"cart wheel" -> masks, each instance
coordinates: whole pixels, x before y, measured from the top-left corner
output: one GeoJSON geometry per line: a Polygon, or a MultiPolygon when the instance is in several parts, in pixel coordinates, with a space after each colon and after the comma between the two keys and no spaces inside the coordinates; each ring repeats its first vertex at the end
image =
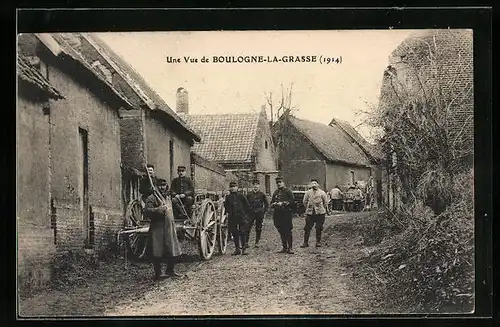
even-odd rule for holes
{"type": "Polygon", "coordinates": [[[142,205],[140,200],[139,199],[135,199],[131,201],[128,203],[125,216],[125,226],[128,227],[135,227],[139,226],[141,221],[142,221],[142,205]]]}
{"type": "Polygon", "coordinates": [[[213,254],[217,237],[217,216],[215,208],[211,201],[208,200],[203,202],[200,212],[198,231],[199,238],[198,241],[199,241],[198,246],[200,255],[202,259],[206,260],[210,259],[213,254]]]}
{"type": "Polygon", "coordinates": [[[218,247],[219,251],[221,254],[225,254],[226,252],[228,241],[228,223],[227,214],[226,214],[224,205],[221,202],[221,213],[220,220],[218,226],[218,247]]]}
{"type": "Polygon", "coordinates": [[[147,235],[140,233],[129,233],[126,244],[127,248],[127,251],[131,257],[135,261],[142,261],[145,257],[146,248],[147,242],[147,235]]]}

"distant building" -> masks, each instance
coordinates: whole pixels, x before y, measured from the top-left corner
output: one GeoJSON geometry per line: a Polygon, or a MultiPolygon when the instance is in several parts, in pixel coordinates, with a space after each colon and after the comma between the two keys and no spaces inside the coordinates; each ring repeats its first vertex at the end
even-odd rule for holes
{"type": "Polygon", "coordinates": [[[323,190],[331,190],[335,185],[344,186],[360,181],[368,182],[370,178],[380,181],[381,176],[376,176],[376,156],[357,132],[354,134],[352,127],[346,123],[335,119],[328,125],[296,118],[290,115],[284,115],[273,125],[273,130],[279,150],[279,167],[288,185],[292,187],[307,186],[312,178],[316,178],[323,190]]]}
{"type": "Polygon", "coordinates": [[[16,144],[17,154],[17,217],[18,273],[20,289],[35,289],[45,283],[50,278],[51,262],[56,252],[68,250],[104,250],[115,238],[116,233],[123,225],[123,211],[121,199],[121,172],[119,112],[121,108],[130,108],[131,104],[111,87],[107,80],[93,73],[91,66],[81,61],[76,53],[64,42],[60,42],[48,34],[20,34],[18,38],[18,71],[17,136],[16,144]]]}
{"type": "Polygon", "coordinates": [[[183,103],[177,106],[188,125],[201,136],[202,141],[193,145],[193,152],[197,155],[222,166],[227,173],[234,177],[226,176],[227,180],[235,179],[239,181],[240,188],[250,188],[253,179],[259,179],[263,190],[269,195],[276,189],[274,178],[278,175],[275,148],[268,119],[264,108],[259,113],[195,115],[189,113],[187,91],[182,88],[177,101],[183,103]]]}

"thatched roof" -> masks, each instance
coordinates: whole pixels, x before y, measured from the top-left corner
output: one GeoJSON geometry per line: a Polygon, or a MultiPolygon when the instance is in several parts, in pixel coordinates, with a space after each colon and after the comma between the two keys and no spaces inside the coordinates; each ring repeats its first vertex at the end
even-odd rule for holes
{"type": "Polygon", "coordinates": [[[336,162],[341,162],[347,164],[363,166],[370,166],[371,163],[368,157],[356,142],[353,141],[338,125],[330,126],[310,121],[299,119],[290,115],[288,119],[293,126],[306,138],[310,141],[313,146],[324,156],[327,161],[336,162]]]}

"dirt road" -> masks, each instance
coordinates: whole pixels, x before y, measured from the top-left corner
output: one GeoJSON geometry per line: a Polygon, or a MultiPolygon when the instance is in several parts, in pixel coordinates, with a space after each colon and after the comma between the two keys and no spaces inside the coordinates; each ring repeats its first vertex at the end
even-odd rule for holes
{"type": "Polygon", "coordinates": [[[218,255],[205,262],[196,261],[178,264],[178,271],[185,274],[186,278],[174,280],[168,279],[157,282],[150,281],[151,268],[146,264],[124,270],[123,264],[103,267],[89,278],[83,277],[84,283],[62,290],[49,292],[21,302],[21,311],[28,315],[73,315],[140,316],[257,314],[328,314],[359,313],[365,306],[363,296],[348,286],[351,272],[343,270],[339,263],[340,257],[349,257],[349,251],[358,251],[353,240],[343,233],[338,233],[334,226],[354,215],[370,215],[369,213],[335,215],[327,217],[325,224],[323,248],[314,248],[314,230],[311,237],[311,247],[304,249],[298,247],[302,243],[304,218],[294,218],[294,234],[295,254],[283,254],[277,253],[281,248],[279,236],[270,219],[265,219],[263,237],[259,248],[251,248],[247,256],[230,256],[234,246],[230,242],[227,255],[218,255]]]}

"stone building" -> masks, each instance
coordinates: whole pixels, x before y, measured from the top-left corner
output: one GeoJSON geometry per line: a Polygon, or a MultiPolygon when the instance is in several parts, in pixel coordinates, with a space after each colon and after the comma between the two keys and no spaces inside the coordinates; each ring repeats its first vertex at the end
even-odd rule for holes
{"type": "Polygon", "coordinates": [[[121,194],[121,156],[119,114],[120,108],[130,108],[131,104],[113,89],[107,81],[94,73],[89,65],[79,59],[77,54],[63,43],[59,42],[50,35],[20,34],[18,38],[18,64],[17,143],[17,242],[19,289],[31,290],[43,285],[50,277],[50,264],[56,252],[71,250],[104,250],[115,238],[116,232],[123,225],[121,194]]]}
{"type": "Polygon", "coordinates": [[[145,174],[145,165],[149,163],[155,166],[156,175],[171,182],[177,175],[177,166],[182,165],[186,166],[188,175],[190,172],[190,154],[191,146],[196,142],[200,141],[200,137],[173,111],[149,84],[126,62],[96,35],[87,33],[57,34],[55,37],[71,44],[72,50],[79,54],[80,58],[93,68],[95,73],[108,80],[115,90],[132,104],[132,108],[123,108],[120,112],[120,129],[123,194],[124,210],[131,200],[139,198],[139,181],[145,174]]]}

